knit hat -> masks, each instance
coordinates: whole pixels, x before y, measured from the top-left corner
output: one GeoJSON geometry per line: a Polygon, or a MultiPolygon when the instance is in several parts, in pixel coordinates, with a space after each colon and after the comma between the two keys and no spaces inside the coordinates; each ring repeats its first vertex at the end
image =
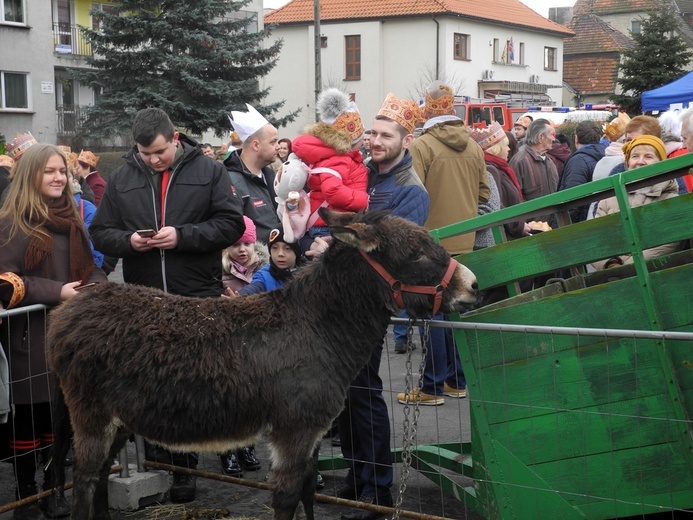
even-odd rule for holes
{"type": "Polygon", "coordinates": [[[639,145],[648,145],[653,147],[658,153],[660,160],[665,160],[667,156],[666,148],[662,140],[656,136],[646,135],[642,135],[624,144],[623,148],[626,164],[628,163],[632,150],[639,145]]]}
{"type": "Polygon", "coordinates": [[[532,120],[527,116],[521,116],[514,124],[514,126],[520,126],[524,128],[525,130],[532,122],[532,120]]]}
{"type": "Polygon", "coordinates": [[[271,252],[271,247],[274,243],[281,242],[286,244],[290,246],[295,253],[298,260],[301,256],[301,250],[298,242],[290,243],[285,240],[283,230],[274,228],[269,234],[268,247],[271,252]]]}
{"type": "Polygon", "coordinates": [[[618,140],[624,135],[626,130],[626,126],[630,120],[630,117],[624,112],[620,112],[618,117],[614,119],[605,125],[604,129],[604,133],[609,140],[613,142],[618,140]]]}
{"type": "Polygon", "coordinates": [[[480,145],[483,150],[487,150],[496,144],[502,141],[506,136],[505,132],[501,125],[495,120],[490,127],[476,129],[471,132],[471,137],[480,145]]]}
{"type": "Polygon", "coordinates": [[[5,167],[9,169],[14,165],[15,161],[8,155],[0,155],[0,167],[5,167]]]}
{"type": "Polygon", "coordinates": [[[341,91],[335,88],[330,88],[321,92],[318,98],[316,106],[321,121],[330,124],[336,128],[348,134],[353,145],[362,139],[365,129],[362,120],[355,102],[351,101],[348,95],[341,91]]]}
{"type": "Polygon", "coordinates": [[[96,167],[99,160],[99,157],[94,154],[90,151],[86,151],[82,150],[78,157],[78,162],[82,162],[87,164],[92,167],[96,167]]]}
{"type": "Polygon", "coordinates": [[[32,136],[30,132],[23,134],[18,134],[12,142],[6,147],[8,156],[16,161],[20,158],[23,153],[31,146],[37,143],[36,139],[32,136]]]}
{"type": "Polygon", "coordinates": [[[450,115],[453,109],[454,95],[451,87],[443,84],[439,81],[434,81],[428,88],[425,94],[425,110],[430,115],[450,115]]]}
{"type": "Polygon", "coordinates": [[[236,243],[245,242],[256,243],[257,239],[256,227],[254,223],[251,219],[244,215],[243,218],[245,225],[245,230],[243,234],[236,243]]]}
{"type": "Polygon", "coordinates": [[[249,112],[232,111],[229,120],[243,143],[250,136],[269,123],[260,113],[247,103],[246,106],[249,112]]]}
{"type": "Polygon", "coordinates": [[[386,117],[400,124],[408,133],[412,133],[417,124],[424,121],[420,108],[417,103],[412,100],[406,100],[398,99],[394,94],[390,92],[381,106],[377,115],[386,117]]]}

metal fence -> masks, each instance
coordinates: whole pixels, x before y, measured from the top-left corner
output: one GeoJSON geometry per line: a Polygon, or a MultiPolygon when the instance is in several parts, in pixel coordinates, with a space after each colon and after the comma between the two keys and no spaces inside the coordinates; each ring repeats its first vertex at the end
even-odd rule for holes
{"type": "MultiPolygon", "coordinates": [[[[425,407],[398,404],[396,394],[403,390],[408,375],[418,380],[422,366],[422,349],[395,355],[389,335],[380,368],[390,415],[392,450],[396,471],[393,493],[403,492],[401,518],[610,518],[661,511],[678,511],[693,507],[690,468],[692,422],[669,389],[670,382],[663,378],[659,352],[682,352],[681,364],[689,364],[693,333],[532,326],[471,322],[433,322],[430,326],[453,328],[468,384],[468,399],[446,399],[445,406],[425,407]]],[[[203,457],[199,471],[165,466],[133,457],[135,450],[130,445],[130,462],[139,462],[134,472],[153,468],[170,469],[263,489],[264,470],[239,481],[219,474],[217,455],[203,457]]],[[[329,485],[317,497],[334,512],[334,492],[341,482],[346,462],[328,437],[323,443],[319,466],[329,485]]],[[[39,305],[0,312],[3,346],[12,364],[12,354],[4,338],[18,316],[28,320],[45,320],[47,309],[39,305]]],[[[0,461],[11,463],[0,466],[0,513],[14,507],[12,456],[5,450],[0,461]]],[[[127,451],[123,455],[120,478],[128,476],[127,451]]],[[[3,447],[12,428],[12,423],[3,426],[3,447]]],[[[41,452],[34,453],[39,469],[42,461],[41,452]]],[[[266,461],[267,452],[259,445],[260,456],[266,461]]],[[[48,377],[48,371],[31,377],[48,377]]]]}

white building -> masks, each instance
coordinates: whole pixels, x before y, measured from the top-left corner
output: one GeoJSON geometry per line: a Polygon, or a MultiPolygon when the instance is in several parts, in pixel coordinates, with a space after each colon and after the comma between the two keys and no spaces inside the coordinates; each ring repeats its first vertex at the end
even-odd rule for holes
{"type": "MultiPolygon", "coordinates": [[[[322,88],[337,87],[352,95],[359,107],[367,127],[389,91],[399,96],[420,100],[427,85],[437,78],[452,86],[458,95],[477,97],[500,96],[537,101],[550,99],[561,104],[563,39],[575,34],[567,28],[541,16],[517,0],[494,0],[483,3],[473,0],[421,0],[414,2],[395,0],[320,0],[321,70],[322,88]]],[[[277,24],[271,39],[283,38],[284,44],[277,65],[264,80],[266,86],[272,86],[268,102],[286,100],[285,111],[302,109],[296,121],[280,131],[281,136],[294,137],[305,125],[314,121],[315,79],[314,0],[294,0],[265,16],[265,24],[277,24]]]]}

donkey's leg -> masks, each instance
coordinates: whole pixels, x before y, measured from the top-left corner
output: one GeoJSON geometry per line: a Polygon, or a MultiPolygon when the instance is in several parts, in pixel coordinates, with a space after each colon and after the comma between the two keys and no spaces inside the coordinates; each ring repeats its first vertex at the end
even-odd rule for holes
{"type": "Polygon", "coordinates": [[[101,469],[98,485],[95,490],[94,499],[94,520],[111,520],[108,502],[108,482],[113,459],[117,456],[122,448],[125,444],[128,438],[128,433],[119,428],[116,434],[113,442],[110,448],[108,456],[101,469]]]}
{"type": "MultiPolygon", "coordinates": [[[[85,416],[89,418],[89,424],[80,424],[78,420],[73,422],[74,434],[74,451],[75,461],[73,478],[74,482],[72,504],[72,520],[92,520],[94,516],[94,503],[95,493],[100,481],[102,469],[108,460],[109,450],[113,442],[116,429],[114,425],[110,424],[108,419],[100,414],[95,414],[85,416]]],[[[84,417],[84,414],[74,413],[72,417],[84,417]]]]}
{"type": "Polygon", "coordinates": [[[304,503],[307,520],[313,520],[313,495],[315,488],[317,476],[317,465],[313,454],[319,442],[321,435],[317,431],[311,430],[296,432],[294,427],[291,432],[274,430],[268,435],[272,452],[272,471],[269,484],[272,488],[272,506],[274,510],[274,520],[292,520],[295,510],[300,500],[304,503]]]}

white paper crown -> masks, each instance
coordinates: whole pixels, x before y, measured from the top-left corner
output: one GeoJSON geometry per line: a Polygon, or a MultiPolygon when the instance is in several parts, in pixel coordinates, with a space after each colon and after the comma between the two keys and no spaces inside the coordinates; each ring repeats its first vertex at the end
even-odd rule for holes
{"type": "Polygon", "coordinates": [[[232,111],[229,120],[231,124],[243,142],[250,136],[269,123],[265,118],[250,105],[246,104],[249,112],[232,111]]]}

